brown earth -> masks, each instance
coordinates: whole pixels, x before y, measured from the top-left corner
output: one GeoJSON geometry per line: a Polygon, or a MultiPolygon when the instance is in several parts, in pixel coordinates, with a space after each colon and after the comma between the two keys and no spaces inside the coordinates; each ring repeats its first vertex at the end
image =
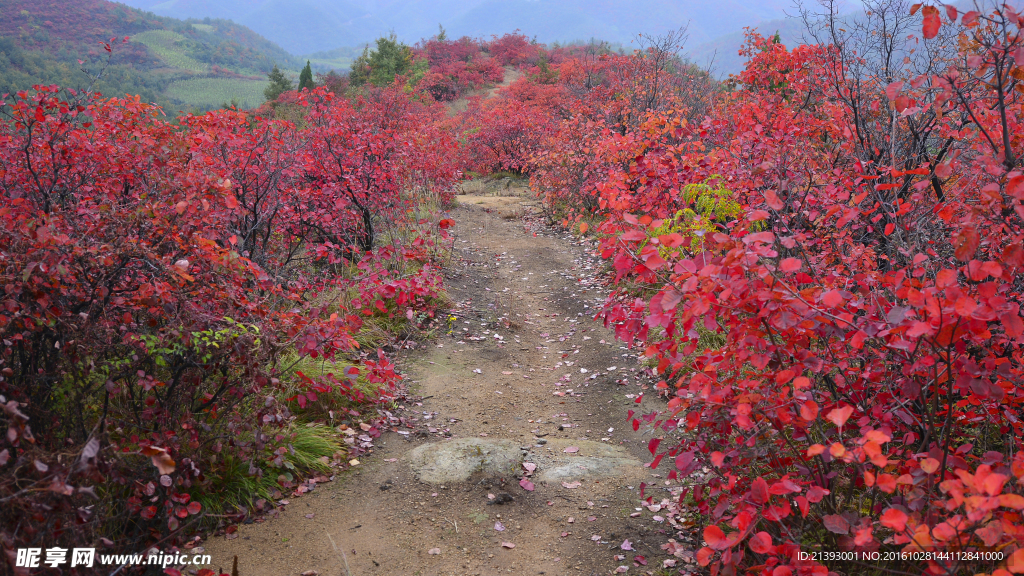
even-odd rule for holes
{"type": "Polygon", "coordinates": [[[228,569],[237,554],[240,576],[295,576],[313,571],[322,576],[547,574],[554,575],[604,575],[626,568],[629,574],[670,574],[660,568],[666,554],[658,547],[674,534],[671,528],[640,506],[639,487],[642,481],[656,501],[668,496],[663,477],[641,464],[650,460],[646,437],[633,431],[625,416],[628,409],[650,410],[662,403],[649,393],[639,406],[633,400],[648,387],[635,353],[626,349],[593,318],[607,294],[598,276],[601,263],[592,244],[544,226],[524,190],[498,183],[468,190],[450,216],[456,221],[453,265],[445,282],[454,305],[449,333],[400,359],[413,391],[423,402],[408,402],[404,414],[417,427],[384,434],[358,466],[300,498],[291,497],[276,518],[240,527],[235,535],[211,537],[204,545],[217,567],[228,569]],[[526,471],[522,462],[537,466],[528,478],[536,488],[530,492],[519,484],[526,471]],[[444,479],[453,470],[470,476],[465,480],[444,479]]]}

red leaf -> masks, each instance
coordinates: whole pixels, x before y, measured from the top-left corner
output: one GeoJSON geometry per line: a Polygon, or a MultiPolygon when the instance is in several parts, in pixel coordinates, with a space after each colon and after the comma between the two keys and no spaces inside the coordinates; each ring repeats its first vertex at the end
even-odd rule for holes
{"type": "Polygon", "coordinates": [[[938,9],[933,6],[924,6],[922,10],[923,18],[923,35],[925,39],[930,39],[935,38],[941,25],[941,21],[938,9]]]}
{"type": "Polygon", "coordinates": [[[815,485],[810,487],[807,492],[807,500],[812,503],[816,503],[820,501],[826,495],[830,494],[830,491],[819,486],[815,485]]]}
{"type": "Polygon", "coordinates": [[[804,420],[811,421],[817,418],[819,411],[818,405],[813,401],[807,401],[800,404],[800,415],[804,420]]]}
{"type": "Polygon", "coordinates": [[[654,438],[649,441],[648,448],[652,455],[653,456],[656,452],[661,440],[660,438],[654,438]]]}
{"type": "Polygon", "coordinates": [[[875,486],[887,493],[891,493],[895,491],[896,487],[896,478],[889,474],[879,474],[876,478],[875,486]]]}
{"type": "Polygon", "coordinates": [[[780,264],[780,270],[787,273],[792,272],[799,270],[802,266],[802,261],[796,258],[785,258],[780,264]]]}
{"type": "Polygon", "coordinates": [[[1006,334],[1013,338],[1020,339],[1023,334],[1024,336],[1024,323],[1021,318],[1021,317],[1014,313],[1008,313],[1001,316],[1000,319],[1003,325],[1006,334]]]}
{"type": "Polygon", "coordinates": [[[713,465],[717,467],[721,468],[724,463],[725,457],[724,453],[717,451],[711,453],[710,457],[713,465]]]}
{"type": "Polygon", "coordinates": [[[661,301],[661,307],[663,311],[669,311],[674,309],[682,299],[682,294],[674,290],[670,289],[663,292],[663,295],[661,301]]]}
{"type": "Polygon", "coordinates": [[[845,535],[849,533],[850,525],[846,519],[838,515],[827,515],[822,518],[824,527],[831,532],[838,534],[845,535]]]}
{"type": "Polygon", "coordinates": [[[885,91],[887,98],[891,101],[895,100],[899,94],[903,86],[903,82],[899,81],[890,83],[886,88],[885,91]]]}
{"type": "Polygon", "coordinates": [[[775,238],[773,233],[769,232],[759,232],[755,233],[749,234],[743,237],[743,242],[748,245],[755,242],[773,243],[775,238]]]}
{"type": "Polygon", "coordinates": [[[889,508],[883,512],[880,518],[881,524],[898,532],[903,532],[906,528],[906,523],[909,517],[903,512],[894,508],[889,508]]]}
{"type": "MultiPolygon", "coordinates": [[[[1024,200],[1024,174],[1012,177],[1007,183],[1007,194],[1019,200],[1024,200]]],[[[936,167],[935,174],[940,173],[936,167]]],[[[1023,62],[1019,65],[1024,65],[1024,60],[1023,62]]]]}
{"type": "Polygon", "coordinates": [[[750,492],[753,501],[758,504],[764,504],[768,502],[769,496],[769,492],[767,483],[763,477],[757,477],[752,483],[750,492]]]}
{"type": "Polygon", "coordinates": [[[728,547],[729,543],[724,532],[717,525],[710,525],[705,528],[703,532],[703,536],[706,543],[714,550],[720,550],[728,547]]]}
{"type": "Polygon", "coordinates": [[[524,477],[520,481],[519,483],[522,488],[528,491],[534,491],[535,485],[531,481],[524,477]]]}
{"type": "Polygon", "coordinates": [[[762,531],[757,533],[749,539],[748,543],[752,551],[759,554],[767,554],[773,551],[772,540],[770,535],[766,532],[762,531]]]}
{"type": "Polygon", "coordinates": [[[831,290],[822,294],[821,301],[825,306],[832,307],[837,307],[841,305],[844,300],[841,294],[835,290],[831,290]]]}
{"type": "Polygon", "coordinates": [[[967,227],[954,237],[954,256],[961,261],[968,261],[973,257],[977,250],[979,243],[979,237],[976,231],[973,227],[967,227]]]}
{"type": "Polygon", "coordinates": [[[170,456],[164,448],[154,447],[149,447],[142,449],[142,455],[150,456],[153,464],[159,471],[163,475],[171,474],[175,469],[175,462],[170,456]]]}
{"type": "Polygon", "coordinates": [[[853,407],[849,405],[833,409],[826,415],[826,419],[834,423],[837,427],[842,428],[854,411],[853,407]]]}

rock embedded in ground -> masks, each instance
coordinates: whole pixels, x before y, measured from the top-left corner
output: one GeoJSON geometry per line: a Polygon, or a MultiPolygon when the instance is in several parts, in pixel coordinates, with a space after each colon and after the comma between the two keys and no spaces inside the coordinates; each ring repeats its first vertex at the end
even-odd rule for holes
{"type": "Polygon", "coordinates": [[[419,480],[433,484],[465,481],[475,474],[481,473],[487,475],[509,475],[517,473],[521,468],[523,456],[518,443],[509,440],[497,439],[462,438],[443,442],[422,445],[410,451],[407,457],[408,463],[419,480]]]}
{"type": "Polygon", "coordinates": [[[629,477],[643,472],[642,463],[630,454],[622,447],[605,443],[586,440],[553,439],[548,447],[551,450],[534,450],[528,459],[539,466],[536,475],[542,482],[559,482],[563,480],[574,480],[597,479],[609,477],[629,477]],[[574,447],[579,449],[572,453],[565,453],[564,449],[574,447]]]}

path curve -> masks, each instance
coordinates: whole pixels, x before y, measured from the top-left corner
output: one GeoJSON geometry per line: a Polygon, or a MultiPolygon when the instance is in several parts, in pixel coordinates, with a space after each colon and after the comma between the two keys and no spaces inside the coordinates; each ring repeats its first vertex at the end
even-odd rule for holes
{"type": "Polygon", "coordinates": [[[649,460],[645,439],[626,422],[626,410],[655,409],[658,400],[645,399],[639,409],[634,400],[645,389],[635,355],[592,318],[607,294],[596,275],[600,264],[593,245],[544,226],[522,190],[508,189],[503,195],[462,195],[452,215],[457,224],[453,263],[445,283],[454,303],[452,332],[402,359],[414,394],[425,400],[405,407],[404,417],[417,419],[412,429],[385,433],[358,467],[302,497],[289,499],[276,518],[240,527],[234,535],[213,537],[204,544],[217,566],[228,568],[237,554],[240,576],[337,575],[374,575],[611,574],[625,566],[631,574],[655,573],[665,555],[658,547],[672,535],[667,526],[639,507],[639,485],[647,482],[647,495],[662,498],[663,478],[641,464],[649,460]],[[530,492],[519,483],[522,478],[534,485],[530,492]]]}

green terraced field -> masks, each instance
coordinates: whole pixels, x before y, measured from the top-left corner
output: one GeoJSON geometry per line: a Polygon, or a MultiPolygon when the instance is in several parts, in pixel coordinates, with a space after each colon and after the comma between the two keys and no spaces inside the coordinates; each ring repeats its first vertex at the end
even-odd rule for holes
{"type": "Polygon", "coordinates": [[[167,96],[191,106],[203,108],[216,108],[236,97],[242,108],[255,108],[262,104],[265,100],[263,92],[269,82],[262,80],[255,80],[224,78],[192,78],[173,82],[169,85],[166,91],[167,96]]]}
{"type": "Polygon", "coordinates": [[[189,56],[186,52],[188,39],[176,32],[165,30],[150,30],[134,35],[132,40],[143,44],[169,66],[196,72],[207,72],[207,65],[189,56]]]}

